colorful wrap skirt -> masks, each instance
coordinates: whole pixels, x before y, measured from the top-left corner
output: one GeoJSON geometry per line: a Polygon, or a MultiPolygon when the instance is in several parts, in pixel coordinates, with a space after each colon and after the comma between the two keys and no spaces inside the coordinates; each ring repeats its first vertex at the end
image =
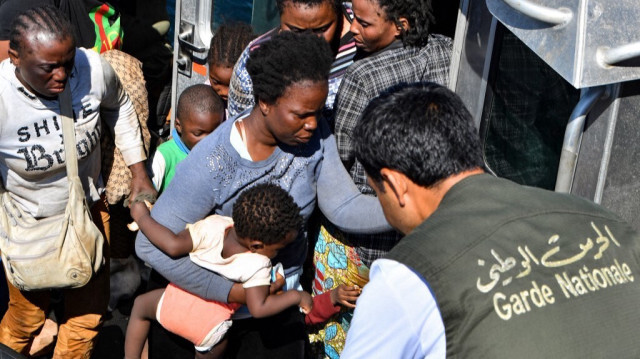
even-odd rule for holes
{"type": "MultiPolygon", "coordinates": [[[[351,286],[358,285],[361,289],[369,280],[369,269],[361,260],[355,249],[347,244],[343,234],[333,226],[326,222],[321,227],[314,249],[313,261],[315,268],[315,274],[312,286],[312,295],[317,295],[331,290],[342,284],[351,286]]],[[[327,323],[310,327],[311,356],[315,358],[325,358],[338,359],[345,343],[347,333],[353,313],[352,309],[343,308],[340,312],[333,316],[327,323]]]]}

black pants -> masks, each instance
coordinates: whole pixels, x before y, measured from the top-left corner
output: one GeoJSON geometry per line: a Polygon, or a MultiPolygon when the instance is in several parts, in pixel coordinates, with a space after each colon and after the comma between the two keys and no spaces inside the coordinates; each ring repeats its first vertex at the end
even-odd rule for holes
{"type": "MultiPolygon", "coordinates": [[[[308,343],[308,337],[304,321],[304,316],[297,307],[292,307],[274,316],[261,319],[252,319],[234,320],[230,330],[227,334],[228,344],[224,357],[238,359],[266,359],[270,358],[277,359],[300,359],[304,358],[305,347],[308,343]]],[[[194,359],[194,344],[178,336],[167,331],[157,323],[153,323],[149,335],[149,359],[177,358],[194,359]]],[[[152,271],[150,276],[148,290],[166,287],[167,281],[156,272],[152,271]]]]}

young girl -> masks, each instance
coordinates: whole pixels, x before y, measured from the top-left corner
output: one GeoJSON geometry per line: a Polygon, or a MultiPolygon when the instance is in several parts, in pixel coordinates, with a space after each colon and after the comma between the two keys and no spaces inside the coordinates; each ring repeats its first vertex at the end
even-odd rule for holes
{"type": "Polygon", "coordinates": [[[230,24],[224,24],[219,27],[211,40],[208,56],[209,76],[209,83],[216,93],[224,100],[226,106],[230,81],[234,65],[244,49],[255,36],[250,25],[242,23],[234,23],[230,24]]]}
{"type": "MultiPolygon", "coordinates": [[[[188,254],[193,262],[235,281],[242,282],[246,292],[246,304],[252,316],[258,318],[274,315],[291,306],[299,305],[304,313],[310,312],[313,304],[310,296],[307,292],[293,290],[270,296],[271,264],[270,260],[284,247],[294,240],[303,223],[299,208],[287,192],[274,184],[259,184],[243,192],[233,206],[233,218],[213,215],[195,223],[187,225],[186,229],[176,234],[154,220],[143,203],[138,202],[131,205],[131,213],[141,230],[152,243],[172,258],[188,254]]],[[[196,345],[197,355],[207,354],[218,358],[224,353],[224,345],[221,341],[231,324],[230,316],[241,304],[229,304],[205,300],[170,284],[167,288],[151,291],[136,298],[126,333],[125,358],[140,358],[151,320],[157,320],[166,329],[191,341],[196,345]]]]}

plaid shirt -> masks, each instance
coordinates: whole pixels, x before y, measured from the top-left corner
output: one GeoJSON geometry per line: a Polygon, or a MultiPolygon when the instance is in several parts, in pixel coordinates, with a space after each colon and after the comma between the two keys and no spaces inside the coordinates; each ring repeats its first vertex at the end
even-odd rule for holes
{"type": "Polygon", "coordinates": [[[451,39],[442,35],[432,34],[429,38],[428,44],[424,48],[403,47],[401,42],[397,41],[380,51],[354,63],[346,72],[336,98],[335,109],[335,134],[340,156],[347,169],[363,194],[374,194],[373,190],[366,184],[366,176],[361,164],[356,160],[352,140],[353,131],[361,114],[370,101],[388,88],[401,83],[409,83],[429,81],[448,86],[450,60],[452,45],[451,39]]]}
{"type": "MultiPolygon", "coordinates": [[[[399,40],[382,50],[356,62],[348,68],[338,92],[335,104],[335,134],[340,156],[356,185],[363,194],[375,195],[373,189],[367,185],[365,171],[361,164],[356,160],[352,140],[353,130],[369,101],[390,87],[404,82],[408,83],[429,81],[447,86],[449,79],[449,69],[452,45],[451,39],[442,35],[431,34],[428,43],[424,48],[404,47],[399,40]]],[[[366,265],[370,266],[372,261],[385,255],[401,237],[396,231],[372,235],[345,235],[345,241],[354,247],[366,265]]]]}

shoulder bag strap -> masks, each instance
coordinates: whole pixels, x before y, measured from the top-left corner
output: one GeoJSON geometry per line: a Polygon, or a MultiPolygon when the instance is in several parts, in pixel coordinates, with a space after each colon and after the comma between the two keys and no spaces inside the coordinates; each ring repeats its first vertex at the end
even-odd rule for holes
{"type": "Polygon", "coordinates": [[[69,79],[62,93],[59,97],[62,121],[63,134],[64,148],[66,161],[67,175],[69,177],[78,177],[78,166],[75,133],[75,127],[73,118],[74,116],[72,107],[71,92],[71,85],[69,79]]]}

